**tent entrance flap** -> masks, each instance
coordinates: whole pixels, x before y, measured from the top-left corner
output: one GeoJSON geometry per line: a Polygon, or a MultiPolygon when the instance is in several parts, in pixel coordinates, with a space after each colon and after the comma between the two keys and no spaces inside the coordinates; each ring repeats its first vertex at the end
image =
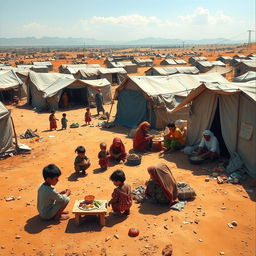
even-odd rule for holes
{"type": "Polygon", "coordinates": [[[1,90],[0,94],[1,92],[0,100],[5,103],[5,104],[10,102],[13,101],[14,96],[17,96],[17,92],[16,94],[14,89],[10,89],[8,90],[1,90]]]}
{"type": "Polygon", "coordinates": [[[142,93],[138,91],[128,89],[124,89],[126,90],[119,91],[118,98],[117,110],[117,114],[115,120],[116,125],[131,127],[129,128],[135,128],[137,125],[143,121],[147,120],[147,101],[142,93]]]}
{"type": "Polygon", "coordinates": [[[210,129],[214,134],[218,140],[220,148],[220,154],[225,157],[230,158],[230,155],[225,143],[222,135],[221,126],[220,114],[219,99],[217,105],[216,110],[214,116],[213,121],[211,125],[210,129]]]}
{"type": "Polygon", "coordinates": [[[117,73],[113,73],[112,76],[112,84],[117,84],[118,82],[118,77],[117,73]]]}
{"type": "Polygon", "coordinates": [[[61,99],[59,103],[59,107],[63,107],[63,103],[62,101],[64,92],[65,93],[66,93],[68,101],[68,106],[89,106],[88,92],[88,88],[86,87],[77,88],[71,87],[73,88],[65,88],[62,92],[61,99]]]}

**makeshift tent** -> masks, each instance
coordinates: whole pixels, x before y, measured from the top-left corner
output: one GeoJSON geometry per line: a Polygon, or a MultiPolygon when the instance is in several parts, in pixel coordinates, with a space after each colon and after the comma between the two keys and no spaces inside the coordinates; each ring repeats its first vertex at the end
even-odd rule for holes
{"type": "Polygon", "coordinates": [[[207,61],[207,58],[202,56],[203,57],[193,56],[189,58],[188,62],[191,64],[192,64],[198,61],[207,61]]]}
{"type": "Polygon", "coordinates": [[[13,131],[11,119],[11,112],[4,106],[2,102],[0,102],[0,145],[0,154],[2,154],[14,150],[13,143],[14,132],[13,131]]]}
{"type": "Polygon", "coordinates": [[[256,72],[252,71],[248,71],[248,72],[240,76],[236,77],[234,77],[233,82],[246,82],[256,80],[256,72]]]}
{"type": "Polygon", "coordinates": [[[61,97],[64,91],[68,94],[70,105],[79,105],[88,106],[93,100],[93,95],[96,89],[99,88],[102,90],[104,104],[111,102],[111,86],[109,82],[105,79],[91,80],[82,80],[74,79],[73,75],[62,74],[58,73],[48,73],[44,74],[40,73],[30,72],[27,82],[28,86],[28,103],[40,111],[45,110],[58,109],[61,97]]]}
{"type": "Polygon", "coordinates": [[[21,80],[13,70],[4,70],[0,71],[0,97],[1,101],[8,102],[13,100],[14,96],[16,96],[19,98],[21,98],[25,96],[26,94],[26,90],[25,86],[21,80]]]}
{"type": "Polygon", "coordinates": [[[192,89],[198,87],[202,81],[217,82],[226,82],[228,81],[219,74],[203,75],[196,75],[176,74],[178,75],[164,76],[136,76],[128,77],[116,90],[115,97],[118,101],[115,122],[118,125],[132,127],[136,127],[141,122],[146,120],[151,123],[152,127],[159,128],[164,128],[165,125],[172,120],[181,119],[187,119],[188,115],[188,110],[183,110],[174,115],[169,112],[178,105],[188,94],[192,89]]]}
{"type": "Polygon", "coordinates": [[[162,61],[161,60],[160,65],[177,65],[176,61],[173,59],[166,59],[162,61]]]}
{"type": "Polygon", "coordinates": [[[215,66],[213,67],[208,71],[203,74],[205,74],[218,73],[224,76],[225,78],[227,74],[233,71],[233,69],[234,68],[230,67],[215,66]]]}
{"type": "Polygon", "coordinates": [[[238,63],[235,66],[235,76],[239,76],[248,72],[249,71],[255,71],[256,73],[256,59],[254,60],[242,60],[238,63]]]}
{"type": "Polygon", "coordinates": [[[107,62],[107,67],[110,68],[121,68],[125,69],[127,73],[136,73],[137,71],[137,66],[134,62],[133,64],[131,61],[113,62],[113,61],[111,62],[107,62]]]}
{"type": "Polygon", "coordinates": [[[62,64],[59,68],[59,72],[62,73],[69,74],[73,74],[77,73],[79,69],[88,68],[98,68],[101,66],[98,64],[62,64]]]}
{"type": "Polygon", "coordinates": [[[195,67],[151,67],[149,70],[145,71],[145,75],[148,76],[157,76],[161,75],[162,76],[166,76],[180,73],[181,74],[198,74],[199,72],[199,70],[195,67]]]}
{"type": "Polygon", "coordinates": [[[232,59],[230,56],[221,56],[216,59],[218,62],[218,60],[226,64],[230,63],[232,59]]]}
{"type": "Polygon", "coordinates": [[[144,66],[152,66],[153,64],[153,60],[151,59],[144,59],[134,58],[133,63],[134,63],[141,67],[144,66]]]}
{"type": "Polygon", "coordinates": [[[86,69],[81,69],[73,76],[77,79],[89,79],[91,80],[96,79],[105,78],[112,84],[121,84],[122,81],[127,77],[127,73],[125,69],[121,68],[84,68],[86,69]]]}
{"type": "Polygon", "coordinates": [[[256,96],[255,83],[254,82],[240,83],[206,83],[191,91],[187,98],[178,105],[172,112],[173,113],[180,110],[188,104],[190,104],[190,115],[188,121],[188,126],[187,145],[195,145],[199,143],[202,137],[203,130],[208,129],[215,133],[221,144],[226,147],[230,154],[237,152],[240,156],[245,164],[251,176],[256,177],[256,159],[255,155],[256,141],[256,96]],[[223,139],[223,144],[221,143],[223,139]]]}
{"type": "Polygon", "coordinates": [[[209,71],[212,67],[219,66],[225,67],[225,64],[223,62],[219,61],[198,61],[192,64],[194,65],[194,66],[198,68],[200,72],[205,72],[209,71]]]}

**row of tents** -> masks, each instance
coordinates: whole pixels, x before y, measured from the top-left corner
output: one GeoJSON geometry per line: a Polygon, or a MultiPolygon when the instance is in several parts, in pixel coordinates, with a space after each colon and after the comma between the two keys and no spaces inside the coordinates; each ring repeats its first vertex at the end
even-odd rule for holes
{"type": "MultiPolygon", "coordinates": [[[[179,74],[167,76],[127,76],[120,86],[116,90],[114,99],[118,101],[114,124],[134,128],[141,122],[146,120],[150,122],[153,128],[163,129],[168,122],[179,119],[188,120],[188,132],[187,145],[194,145],[199,143],[203,129],[211,129],[221,142],[222,148],[226,148],[229,153],[238,152],[242,158],[250,174],[256,177],[256,160],[251,149],[256,148],[256,134],[255,130],[256,124],[256,98],[255,73],[248,73],[247,76],[240,77],[240,81],[236,78],[237,82],[229,82],[219,73],[197,75],[179,74]]],[[[86,80],[78,79],[72,75],[55,73],[44,74],[29,72],[25,85],[14,71],[0,74],[0,93],[7,88],[23,88],[27,96],[28,103],[39,110],[52,109],[58,109],[63,92],[67,92],[70,97],[82,104],[89,104],[97,88],[102,88],[104,103],[111,103],[111,85],[107,79],[86,80]]],[[[1,132],[3,127],[10,130],[10,126],[6,124],[6,119],[9,115],[1,104],[1,132]]],[[[6,137],[10,132],[1,133],[1,152],[8,148],[10,141],[6,137]]]]}

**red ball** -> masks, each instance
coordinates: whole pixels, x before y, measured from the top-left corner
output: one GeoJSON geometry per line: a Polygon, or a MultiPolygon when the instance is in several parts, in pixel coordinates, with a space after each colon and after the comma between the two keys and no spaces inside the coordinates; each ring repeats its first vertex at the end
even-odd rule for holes
{"type": "Polygon", "coordinates": [[[139,230],[136,228],[130,228],[128,234],[130,237],[135,237],[139,235],[139,230]]]}

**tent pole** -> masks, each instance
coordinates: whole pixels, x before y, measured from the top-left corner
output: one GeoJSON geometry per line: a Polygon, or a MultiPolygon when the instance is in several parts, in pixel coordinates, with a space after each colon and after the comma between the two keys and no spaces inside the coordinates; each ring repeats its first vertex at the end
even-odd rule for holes
{"type": "Polygon", "coordinates": [[[112,110],[114,102],[114,100],[112,100],[111,106],[109,114],[107,118],[107,124],[108,124],[112,110]]]}
{"type": "Polygon", "coordinates": [[[11,120],[14,133],[15,138],[15,142],[16,146],[15,147],[17,151],[18,148],[18,143],[17,136],[14,124],[13,119],[11,116],[11,120]]]}
{"type": "Polygon", "coordinates": [[[240,101],[241,93],[239,93],[238,96],[238,105],[237,109],[238,113],[237,118],[237,126],[236,141],[236,152],[238,152],[238,147],[239,133],[239,126],[240,112],[240,101]]]}

